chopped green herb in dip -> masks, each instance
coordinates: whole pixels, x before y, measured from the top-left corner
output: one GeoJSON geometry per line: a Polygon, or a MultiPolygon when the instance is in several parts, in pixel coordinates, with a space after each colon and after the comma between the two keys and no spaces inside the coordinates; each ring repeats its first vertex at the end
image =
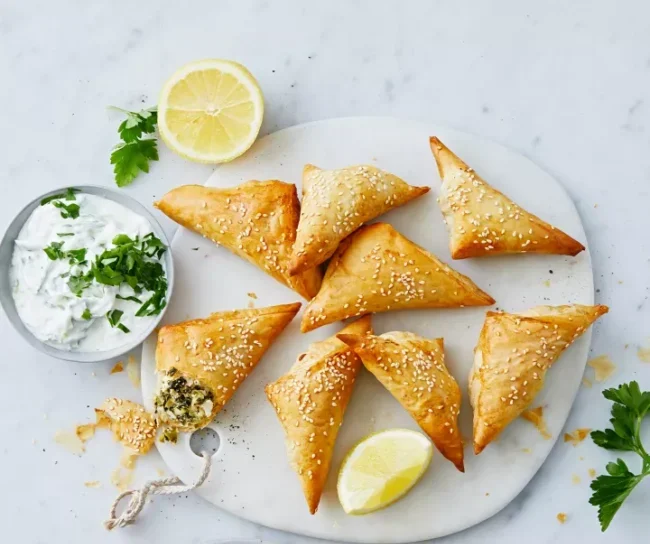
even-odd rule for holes
{"type": "Polygon", "coordinates": [[[10,278],[18,314],[29,330],[40,340],[59,349],[79,351],[104,351],[129,342],[129,334],[144,331],[166,305],[167,281],[163,258],[167,247],[153,234],[151,224],[143,217],[116,202],[93,195],[69,190],[43,199],[26,222],[15,242],[10,278]]]}

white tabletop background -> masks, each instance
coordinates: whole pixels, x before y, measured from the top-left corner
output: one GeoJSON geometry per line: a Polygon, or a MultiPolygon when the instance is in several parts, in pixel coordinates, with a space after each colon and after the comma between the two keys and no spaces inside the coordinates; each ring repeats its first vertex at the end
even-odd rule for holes
{"type": "MultiPolygon", "coordinates": [[[[108,2],[3,0],[0,6],[0,184],[0,232],[26,202],[53,187],[86,183],[112,185],[109,152],[117,140],[118,115],[105,110],[111,104],[133,109],[154,104],[163,81],[185,62],[208,57],[230,58],[244,63],[259,80],[267,102],[262,134],[307,121],[353,115],[395,116],[444,124],[500,142],[531,158],[563,183],[575,201],[587,231],[593,259],[597,301],[612,306],[611,313],[595,326],[592,355],[608,354],[619,368],[608,382],[581,389],[565,430],[605,427],[610,405],[600,396],[603,388],[634,379],[650,390],[650,364],[639,361],[636,349],[649,346],[650,202],[650,6],[646,1],[385,1],[295,2],[285,1],[115,1],[108,2]]],[[[108,396],[141,399],[125,373],[108,375],[113,363],[85,365],[56,361],[36,352],[15,334],[0,312],[0,340],[3,347],[0,422],[0,523],[3,543],[208,543],[227,538],[260,538],[270,542],[311,544],[317,541],[264,529],[217,510],[194,495],[155,499],[135,526],[109,534],[101,527],[116,492],[108,480],[117,463],[119,449],[104,431],[90,443],[84,456],[75,457],[53,442],[55,432],[92,419],[92,409],[108,396]],[[83,487],[89,479],[103,482],[99,490],[83,487]]],[[[647,542],[650,482],[645,482],[628,499],[605,536],[600,533],[595,509],[589,505],[588,468],[601,470],[615,456],[586,441],[576,448],[559,441],[535,479],[512,504],[491,520],[462,533],[435,542],[445,544],[489,542],[647,542]],[[560,511],[569,517],[563,526],[555,518],[560,511]]],[[[206,181],[213,168],[183,161],[161,146],[161,161],[124,191],[147,204],[177,184],[206,181]]],[[[153,452],[136,469],[135,484],[156,476],[163,461],[153,452]]],[[[171,235],[175,226],[164,223],[171,235]]]]}

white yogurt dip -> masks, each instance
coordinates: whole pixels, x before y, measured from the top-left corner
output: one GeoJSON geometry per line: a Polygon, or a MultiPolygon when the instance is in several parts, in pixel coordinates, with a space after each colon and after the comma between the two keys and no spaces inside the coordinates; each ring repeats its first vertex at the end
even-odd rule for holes
{"type": "MultiPolygon", "coordinates": [[[[13,295],[18,315],[34,336],[43,342],[58,349],[84,352],[103,351],[128,343],[151,325],[156,315],[135,316],[144,303],[151,298],[155,291],[143,288],[134,278],[144,276],[137,272],[143,268],[131,268],[134,275],[127,279],[137,288],[131,287],[123,275],[115,276],[114,268],[120,266],[116,261],[126,262],[127,252],[120,253],[124,258],[97,260],[98,256],[116,248],[116,236],[125,235],[136,242],[134,251],[145,246],[141,240],[147,236],[152,240],[152,227],[148,220],[116,202],[89,194],[75,193],[74,198],[54,200],[36,208],[21,230],[15,242],[10,275],[13,295]],[[93,276],[93,270],[101,270],[101,275],[93,276]],[[101,281],[112,281],[117,285],[108,285],[101,281]],[[118,297],[134,297],[129,301],[118,297]],[[73,283],[75,278],[81,278],[81,282],[73,283]]],[[[152,256],[144,255],[142,261],[156,271],[162,266],[162,279],[158,278],[162,300],[157,309],[149,307],[140,313],[159,313],[166,296],[166,281],[161,250],[152,256]]],[[[125,237],[117,239],[123,243],[125,237]]]]}

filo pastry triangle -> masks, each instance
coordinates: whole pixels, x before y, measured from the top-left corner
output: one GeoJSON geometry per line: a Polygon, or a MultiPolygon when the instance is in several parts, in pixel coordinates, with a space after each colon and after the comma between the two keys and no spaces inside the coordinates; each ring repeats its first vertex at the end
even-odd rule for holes
{"type": "Polygon", "coordinates": [[[488,312],[475,351],[474,363],[469,380],[470,399],[474,412],[473,432],[475,453],[479,453],[498,436],[501,431],[524,411],[533,401],[543,386],[546,373],[568,346],[588,329],[593,322],[608,311],[607,306],[564,305],[560,306],[540,306],[523,313],[488,312]]]}
{"type": "Polygon", "coordinates": [[[204,319],[197,319],[163,327],[159,330],[156,351],[156,369],[158,384],[154,404],[158,421],[169,428],[184,431],[196,430],[210,423],[253,370],[269,347],[295,316],[301,305],[297,303],[260,308],[238,310],[215,313],[204,319]]]}
{"type": "Polygon", "coordinates": [[[299,224],[290,267],[290,273],[295,274],[312,268],[322,263],[332,256],[341,241],[365,223],[428,192],[430,187],[417,187],[411,186],[397,176],[368,165],[354,166],[337,170],[324,170],[309,164],[304,167],[303,175],[302,204],[299,224]]]}
{"type": "Polygon", "coordinates": [[[461,403],[461,392],[457,383],[446,367],[444,361],[444,347],[443,338],[427,339],[409,332],[396,332],[386,333],[379,336],[366,336],[351,334],[343,330],[337,337],[353,348],[366,367],[410,414],[422,429],[431,439],[442,455],[453,463],[459,471],[464,472],[463,445],[457,422],[461,403]]]}
{"type": "Polygon", "coordinates": [[[167,193],[154,205],[177,223],[206,237],[250,262],[277,280],[295,291],[306,299],[310,299],[319,291],[322,275],[318,267],[305,268],[300,274],[290,276],[288,272],[289,261],[299,220],[300,206],[295,185],[275,180],[263,181],[250,181],[231,188],[217,188],[194,185],[181,186],[167,193]]]}
{"type": "Polygon", "coordinates": [[[486,182],[437,138],[430,137],[430,146],[435,158],[442,183],[439,202],[450,235],[450,249],[453,259],[512,253],[534,253],[568,255],[574,256],[585,249],[583,245],[565,233],[522,208],[486,182]]]}
{"type": "MultiPolygon", "coordinates": [[[[266,386],[266,393],[277,414],[285,433],[287,451],[292,468],[298,474],[310,513],[316,513],[326,481],[338,431],[351,395],[356,377],[361,367],[361,360],[347,345],[334,337],[311,344],[306,353],[300,355],[288,373],[266,386]]],[[[362,337],[371,332],[370,316],[366,316],[344,328],[342,332],[362,337]]]]}
{"type": "Polygon", "coordinates": [[[437,257],[410,241],[386,223],[375,223],[361,228],[342,242],[329,263],[321,289],[316,297],[310,301],[303,315],[301,330],[307,332],[329,323],[364,314],[394,310],[426,308],[441,308],[491,305],[495,300],[480,289],[468,278],[441,262],[437,257]]]}

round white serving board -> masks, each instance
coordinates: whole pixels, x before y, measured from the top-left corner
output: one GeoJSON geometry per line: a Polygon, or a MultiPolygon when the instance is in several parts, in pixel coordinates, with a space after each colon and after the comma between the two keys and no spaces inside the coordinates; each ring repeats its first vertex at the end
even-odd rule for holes
{"type": "MultiPolygon", "coordinates": [[[[486,307],[445,310],[421,310],[383,313],[373,317],[376,333],[405,329],[427,337],[444,337],[447,366],[459,383],[464,396],[461,412],[461,429],[468,442],[464,475],[436,452],[428,472],[406,497],[386,509],[362,517],[346,516],[336,497],[336,480],[341,461],[351,446],[373,431],[395,427],[418,428],[398,402],[365,370],[359,377],[338,438],[329,477],[317,514],[309,515],[297,477],[288,466],[282,429],[262,388],[286,372],[310,343],[340,331],[339,323],[305,334],[299,333],[300,314],[296,317],[212,424],[222,440],[209,479],[198,491],[205,499],[234,514],[266,526],[316,537],[354,542],[399,543],[434,538],[459,531],[489,518],[513,500],[539,469],[561,431],[582,378],[590,340],[589,332],[574,343],[552,370],[534,406],[542,405],[553,440],[544,440],[532,424],[519,418],[478,457],[471,451],[471,411],[466,394],[473,349],[484,318],[486,307]]],[[[593,280],[588,250],[575,257],[525,255],[451,261],[448,238],[436,198],[440,182],[427,138],[435,134],[488,181],[519,204],[587,244],[578,213],[564,190],[551,176],[524,157],[497,144],[439,126],[387,118],[346,118],[316,122],[285,129],[260,139],[245,156],[218,169],[207,182],[208,186],[229,187],[251,179],[277,179],[295,183],[300,191],[302,167],[307,162],[329,169],[367,163],[392,172],[411,184],[432,186],[432,192],[380,218],[469,277],[496,299],[494,308],[516,311],[540,304],[593,303],[593,280]]],[[[196,234],[180,228],[172,242],[177,277],[173,297],[164,322],[171,323],[207,315],[214,311],[249,307],[248,293],[256,293],[255,307],[299,301],[300,297],[251,265],[196,234]]],[[[187,483],[197,478],[202,461],[191,451],[187,434],[175,445],[156,443],[169,468],[187,483]]],[[[154,338],[150,338],[143,347],[142,380],[145,402],[151,410],[155,383],[154,338]]]]}

